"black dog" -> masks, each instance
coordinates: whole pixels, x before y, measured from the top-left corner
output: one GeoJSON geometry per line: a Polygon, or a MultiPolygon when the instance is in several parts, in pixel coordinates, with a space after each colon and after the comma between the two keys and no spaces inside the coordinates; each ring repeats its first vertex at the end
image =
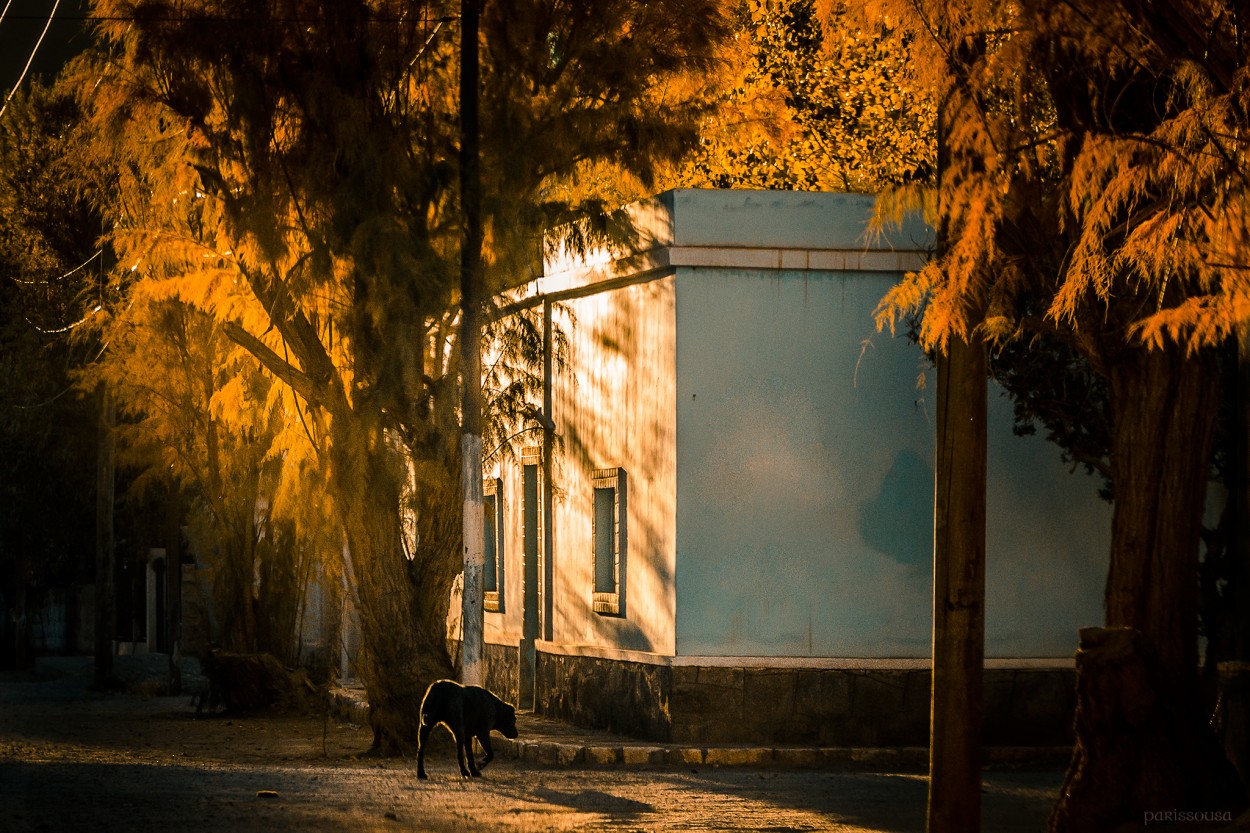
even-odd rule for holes
{"type": "Polygon", "coordinates": [[[473,756],[472,739],[477,738],[486,754],[480,766],[484,768],[494,758],[489,733],[495,729],[509,739],[518,737],[514,707],[480,686],[464,686],[452,680],[439,680],[430,685],[422,701],[418,744],[418,778],[425,779],[424,757],[426,742],[432,729],[441,723],[449,729],[455,739],[461,774],[465,777],[481,777],[481,772],[473,756]]]}

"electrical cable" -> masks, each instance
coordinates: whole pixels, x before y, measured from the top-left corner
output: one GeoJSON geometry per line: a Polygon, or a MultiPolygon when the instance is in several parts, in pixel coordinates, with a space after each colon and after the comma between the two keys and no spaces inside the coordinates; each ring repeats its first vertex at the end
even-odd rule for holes
{"type": "Polygon", "coordinates": [[[40,280],[35,278],[35,280],[19,278],[15,276],[10,276],[11,280],[17,283],[30,286],[40,285],[54,281],[58,281],[66,279],[81,270],[102,254],[103,250],[101,248],[89,258],[78,266],[63,274],[58,277],[40,280]]]}
{"type": "MultiPolygon", "coordinates": [[[[55,0],[53,7],[49,14],[44,28],[32,51],[30,56],[18,80],[6,99],[4,105],[0,107],[0,117],[2,117],[6,109],[14,94],[16,93],[30,68],[37,53],[52,23],[54,17],[59,6],[60,0],[55,0]]],[[[9,8],[6,4],[5,12],[9,8]]]]}
{"type": "Polygon", "coordinates": [[[26,322],[38,331],[46,335],[53,335],[66,333],[80,326],[89,320],[102,310],[102,306],[98,305],[77,321],[59,328],[46,329],[36,324],[27,317],[26,322]]]}

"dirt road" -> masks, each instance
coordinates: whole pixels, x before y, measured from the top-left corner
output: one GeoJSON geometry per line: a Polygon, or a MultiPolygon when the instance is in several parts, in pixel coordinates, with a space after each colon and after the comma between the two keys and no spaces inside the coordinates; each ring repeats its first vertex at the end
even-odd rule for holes
{"type": "MultiPolygon", "coordinates": [[[[508,831],[649,830],[768,831],[923,831],[927,782],[919,772],[647,768],[562,769],[497,758],[480,781],[460,779],[449,742],[427,760],[431,780],[417,781],[414,761],[359,759],[370,738],[366,730],[311,717],[194,718],[186,698],[89,695],[84,676],[37,682],[24,675],[0,675],[0,832],[93,831],[244,833],[504,830],[508,831]]],[[[987,775],[984,831],[1041,831],[1062,774],[1053,769],[992,772],[987,775]]]]}

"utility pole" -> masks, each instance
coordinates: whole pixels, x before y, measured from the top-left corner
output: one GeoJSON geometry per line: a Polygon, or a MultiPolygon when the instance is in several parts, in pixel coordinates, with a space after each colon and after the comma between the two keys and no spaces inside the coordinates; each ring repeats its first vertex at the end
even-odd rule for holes
{"type": "MultiPolygon", "coordinates": [[[[981,825],[982,739],[984,644],[987,417],[987,353],[977,329],[985,314],[979,307],[968,314],[966,335],[951,334],[945,352],[938,357],[934,524],[934,567],[930,734],[930,781],[927,814],[927,833],[979,833],[981,825]]],[[[950,125],[961,99],[954,90],[940,104],[936,128],[938,193],[942,200],[943,180],[951,165],[950,125]]],[[[940,204],[935,256],[946,256],[949,243],[949,220],[940,204]]],[[[960,52],[956,61],[968,58],[960,52]]]]}
{"type": "Polygon", "coordinates": [[[980,830],[981,778],[981,734],[983,701],[987,378],[985,349],[980,337],[970,333],[967,340],[953,335],[946,354],[938,358],[937,450],[935,486],[933,626],[928,833],[975,833],[980,830]]]}
{"type": "Polygon", "coordinates": [[[460,337],[462,404],[461,456],[464,509],[463,520],[463,552],[462,683],[479,685],[483,683],[484,623],[483,617],[484,529],[484,505],[482,468],[481,319],[483,226],[481,212],[481,187],[479,129],[479,85],[478,26],[481,0],[461,0],[460,101],[460,192],[463,222],[461,258],[461,314],[460,337]]]}

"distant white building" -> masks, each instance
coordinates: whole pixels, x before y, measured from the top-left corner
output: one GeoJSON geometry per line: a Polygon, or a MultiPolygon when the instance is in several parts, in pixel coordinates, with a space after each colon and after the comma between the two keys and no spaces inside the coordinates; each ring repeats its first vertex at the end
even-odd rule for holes
{"type": "MultiPolygon", "coordinates": [[[[874,234],[872,197],[829,193],[675,190],[633,208],[644,237],[637,254],[552,261],[522,296],[569,338],[569,367],[546,374],[543,408],[554,426],[516,461],[487,472],[488,540],[487,684],[553,716],[661,740],[924,744],[927,735],[931,597],[935,376],[914,343],[876,331],[872,313],[891,284],[922,264],[932,233],[919,221],[874,234]]],[[[989,743],[1046,743],[1071,730],[1072,663],[1079,627],[1099,623],[1111,517],[1091,478],[1066,470],[1056,448],[1039,439],[1013,436],[1010,403],[991,386],[988,509],[986,730],[989,743]]]]}

